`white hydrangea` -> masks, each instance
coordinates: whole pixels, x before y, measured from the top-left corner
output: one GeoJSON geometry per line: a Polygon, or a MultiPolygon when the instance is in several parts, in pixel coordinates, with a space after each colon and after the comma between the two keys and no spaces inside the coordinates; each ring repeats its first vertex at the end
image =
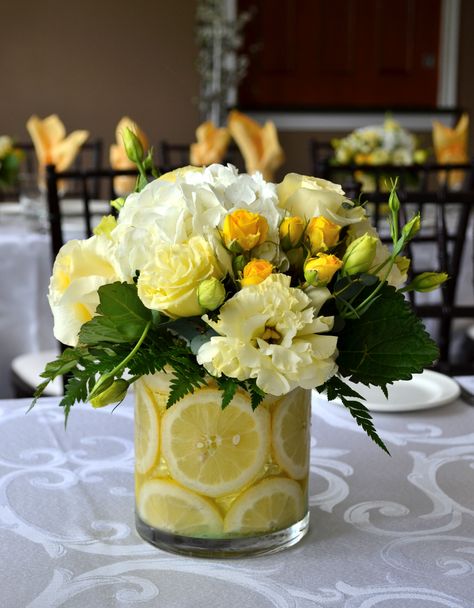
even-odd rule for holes
{"type": "MultiPolygon", "coordinates": [[[[219,231],[227,214],[237,209],[244,209],[263,215],[267,220],[269,227],[268,241],[279,243],[278,229],[285,212],[277,206],[276,186],[264,181],[260,174],[251,175],[238,174],[237,169],[231,165],[225,166],[214,164],[200,171],[192,167],[168,174],[148,184],[141,192],[130,195],[121,211],[116,228],[112,235],[117,245],[118,255],[125,274],[131,278],[146,263],[148,252],[153,250],[159,243],[179,244],[186,243],[194,236],[203,236],[213,246],[225,272],[232,272],[231,259],[222,245],[219,231]]],[[[272,261],[277,251],[276,246],[272,252],[267,252],[266,257],[272,261]]]]}
{"type": "MultiPolygon", "coordinates": [[[[242,380],[255,378],[258,386],[267,393],[278,396],[287,393],[298,386],[307,389],[321,385],[338,370],[335,361],[337,340],[336,336],[318,335],[331,330],[333,323],[333,317],[318,316],[319,309],[312,306],[315,301],[299,289],[290,287],[290,277],[282,274],[272,274],[260,284],[245,288],[236,294],[222,306],[217,323],[206,316],[202,318],[220,335],[213,337],[199,348],[197,359],[212,375],[218,376],[222,374],[242,380]]],[[[326,300],[323,296],[317,299],[320,306],[326,300]]]]}

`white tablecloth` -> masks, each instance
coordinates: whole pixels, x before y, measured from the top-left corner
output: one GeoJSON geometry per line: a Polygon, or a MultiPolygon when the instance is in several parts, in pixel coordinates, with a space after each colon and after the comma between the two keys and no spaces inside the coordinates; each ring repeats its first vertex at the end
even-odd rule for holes
{"type": "Polygon", "coordinates": [[[123,606],[181,608],[267,608],[474,608],[474,408],[460,401],[435,409],[405,414],[378,414],[375,423],[393,455],[385,456],[356,426],[343,407],[314,400],[310,489],[311,529],[307,537],[295,547],[274,555],[230,561],[188,558],[168,554],[143,542],[135,532],[133,514],[133,413],[130,399],[112,412],[78,405],[72,412],[68,429],[64,432],[62,412],[51,398],[25,416],[27,401],[0,401],[0,607],[5,608],[105,608],[123,606]]]}
{"type": "Polygon", "coordinates": [[[49,235],[33,232],[24,221],[8,221],[0,222],[0,397],[7,397],[11,395],[10,376],[10,365],[13,358],[20,354],[55,348],[52,317],[46,297],[51,269],[51,257],[49,235]]]}
{"type": "MultiPolygon", "coordinates": [[[[0,398],[12,396],[10,382],[10,365],[13,358],[21,354],[56,348],[57,344],[53,336],[53,319],[47,300],[47,294],[52,265],[49,234],[36,232],[34,226],[21,215],[19,205],[11,204],[0,204],[0,398]]],[[[83,223],[79,218],[66,218],[64,228],[65,238],[83,238],[85,234],[83,223]]],[[[93,209],[106,212],[107,206],[103,201],[93,201],[93,209]]],[[[78,201],[65,200],[64,204],[73,207],[74,212],[79,212],[78,201]]]]}

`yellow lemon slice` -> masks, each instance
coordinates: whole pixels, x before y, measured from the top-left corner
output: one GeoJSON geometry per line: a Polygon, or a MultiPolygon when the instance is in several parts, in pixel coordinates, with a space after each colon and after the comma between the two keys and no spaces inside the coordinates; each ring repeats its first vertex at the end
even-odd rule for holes
{"type": "Polygon", "coordinates": [[[270,415],[264,407],[259,407],[253,412],[248,398],[239,393],[235,395],[231,403],[222,411],[221,406],[222,391],[215,389],[204,389],[184,398],[167,410],[162,420],[162,453],[167,462],[171,476],[183,485],[202,494],[215,497],[232,493],[242,488],[256,477],[262,470],[269,454],[270,434],[270,415]]]}
{"type": "Polygon", "coordinates": [[[308,474],[309,464],[309,457],[308,450],[310,438],[310,430],[309,426],[311,402],[310,392],[302,389],[297,389],[282,398],[273,413],[272,424],[272,442],[275,459],[282,469],[287,472],[289,476],[295,479],[303,479],[308,474]]]}
{"type": "Polygon", "coordinates": [[[222,533],[222,518],[218,510],[209,500],[198,495],[191,491],[181,487],[173,481],[155,479],[145,483],[140,491],[137,503],[138,511],[143,520],[151,526],[177,534],[200,537],[205,536],[214,536],[222,533]]]}
{"type": "Polygon", "coordinates": [[[304,497],[298,482],[287,478],[277,477],[270,477],[251,487],[237,498],[230,508],[224,521],[224,532],[229,533],[247,534],[276,531],[287,527],[299,521],[304,516],[304,497]]]}
{"type": "Polygon", "coordinates": [[[141,474],[147,473],[153,466],[157,460],[159,452],[159,423],[152,395],[143,384],[137,383],[136,387],[135,406],[135,463],[136,471],[141,474]]]}

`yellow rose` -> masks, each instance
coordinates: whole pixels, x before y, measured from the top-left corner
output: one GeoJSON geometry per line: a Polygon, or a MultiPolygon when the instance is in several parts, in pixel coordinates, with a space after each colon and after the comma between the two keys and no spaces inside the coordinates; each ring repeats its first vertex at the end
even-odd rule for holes
{"type": "Polygon", "coordinates": [[[188,243],[176,244],[161,242],[156,245],[149,259],[142,268],[137,284],[138,294],[144,305],[151,309],[157,310],[173,318],[201,315],[204,311],[198,300],[198,288],[201,282],[212,277],[222,279],[222,274],[212,246],[202,237],[197,236],[191,238],[188,243]]]}
{"type": "Polygon", "coordinates": [[[81,326],[92,318],[99,303],[98,288],[102,285],[122,280],[120,269],[115,257],[115,251],[112,243],[108,238],[100,236],[94,236],[86,240],[70,240],[60,250],[55,261],[49,287],[48,298],[54,318],[54,336],[62,343],[71,346],[76,346],[78,341],[78,334],[81,326]]]}
{"type": "Polygon", "coordinates": [[[305,222],[301,217],[295,216],[284,218],[279,229],[281,245],[284,251],[295,248],[300,244],[305,228],[305,222]]]}
{"type": "Polygon", "coordinates": [[[262,216],[242,209],[238,209],[225,217],[222,230],[225,244],[231,250],[236,249],[235,245],[243,251],[248,251],[265,242],[268,232],[268,224],[266,219],[262,216]]]}
{"type": "Polygon", "coordinates": [[[306,228],[306,237],[309,243],[312,254],[316,252],[326,250],[338,243],[341,226],[328,220],[322,216],[318,217],[313,217],[306,228]]]}
{"type": "Polygon", "coordinates": [[[316,257],[310,258],[306,262],[304,268],[304,275],[307,282],[311,285],[320,286],[324,286],[328,284],[335,274],[343,265],[342,261],[333,254],[318,253],[316,257]]]}
{"type": "Polygon", "coordinates": [[[273,270],[273,266],[267,260],[261,259],[254,259],[247,263],[243,270],[243,278],[241,282],[242,287],[259,284],[271,274],[273,270]]]}

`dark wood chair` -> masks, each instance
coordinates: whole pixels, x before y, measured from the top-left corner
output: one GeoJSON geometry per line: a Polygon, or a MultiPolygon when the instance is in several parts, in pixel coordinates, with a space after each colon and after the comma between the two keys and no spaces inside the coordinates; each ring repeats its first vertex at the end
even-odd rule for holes
{"type": "Polygon", "coordinates": [[[419,211],[422,217],[422,229],[408,247],[408,255],[412,260],[409,277],[428,271],[446,272],[450,278],[439,291],[428,294],[410,293],[410,301],[420,317],[435,321],[433,330],[440,349],[440,358],[435,368],[447,373],[474,373],[474,360],[463,348],[464,333],[456,334],[459,320],[474,320],[474,284],[460,284],[464,280],[461,275],[464,265],[474,265],[473,256],[467,254],[466,242],[470,241],[469,248],[474,248],[473,218],[474,200],[474,163],[454,165],[429,164],[404,166],[382,165],[360,165],[334,166],[327,160],[319,164],[318,176],[340,183],[342,168],[346,179],[341,183],[349,198],[365,201],[367,210],[383,239],[388,242],[390,238],[387,230],[388,196],[389,181],[398,178],[397,190],[401,205],[400,220],[404,223],[415,213],[419,211]],[[357,176],[360,171],[370,173],[373,179],[374,191],[363,191],[357,176]],[[464,181],[460,190],[454,190],[449,187],[449,177],[452,171],[463,171],[464,181]],[[462,288],[470,296],[460,305],[457,292],[462,288]]]}
{"type": "MultiPolygon", "coordinates": [[[[71,171],[98,170],[103,166],[103,142],[100,138],[84,142],[71,167],[71,171]]],[[[37,173],[38,167],[36,155],[34,146],[32,142],[21,142],[15,144],[15,148],[22,152],[23,158],[21,162],[20,173],[33,175],[37,173]]],[[[0,192],[0,200],[18,200],[20,192],[19,184],[0,192]]],[[[80,195],[80,191],[79,186],[73,182],[68,185],[67,197],[75,197],[80,195]]],[[[99,181],[95,181],[91,191],[91,196],[96,199],[100,197],[99,181]]]]}

